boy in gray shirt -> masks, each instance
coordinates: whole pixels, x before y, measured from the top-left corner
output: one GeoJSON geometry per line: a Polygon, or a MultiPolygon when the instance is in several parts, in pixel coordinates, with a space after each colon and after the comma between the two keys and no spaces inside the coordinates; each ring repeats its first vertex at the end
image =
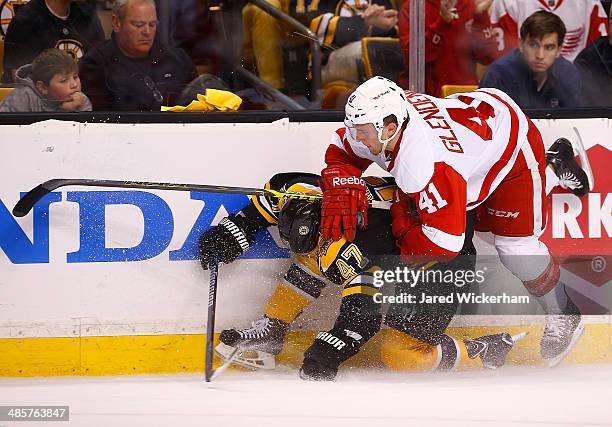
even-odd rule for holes
{"type": "Polygon", "coordinates": [[[31,64],[24,65],[17,70],[16,77],[17,86],[0,105],[0,112],[53,112],[88,111],[92,110],[91,102],[85,94],[81,92],[81,85],[78,73],[78,67],[71,55],[58,49],[47,49],[37,56],[31,64]]]}

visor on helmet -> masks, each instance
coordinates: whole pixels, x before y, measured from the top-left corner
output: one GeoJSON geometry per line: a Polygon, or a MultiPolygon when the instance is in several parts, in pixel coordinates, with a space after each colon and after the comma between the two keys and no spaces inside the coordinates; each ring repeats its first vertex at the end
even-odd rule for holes
{"type": "Polygon", "coordinates": [[[318,243],[319,235],[321,208],[321,200],[313,201],[293,199],[288,199],[283,205],[278,217],[278,226],[279,234],[284,243],[289,247],[292,252],[299,254],[309,253],[315,249],[318,243]]]}
{"type": "Polygon", "coordinates": [[[344,119],[344,124],[350,136],[354,140],[361,140],[366,138],[370,138],[379,135],[373,123],[361,124],[354,124],[347,118],[344,119]]]}

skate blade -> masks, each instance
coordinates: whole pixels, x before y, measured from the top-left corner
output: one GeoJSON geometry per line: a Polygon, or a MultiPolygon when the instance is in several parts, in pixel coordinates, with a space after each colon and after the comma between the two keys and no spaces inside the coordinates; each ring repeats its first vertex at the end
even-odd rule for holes
{"type": "Polygon", "coordinates": [[[513,345],[515,345],[527,336],[529,332],[524,332],[511,336],[512,342],[513,340],[513,345]]]}
{"type": "Polygon", "coordinates": [[[221,357],[226,360],[232,357],[231,363],[244,367],[257,370],[259,369],[268,370],[275,369],[275,356],[271,354],[255,350],[239,349],[237,353],[231,356],[236,349],[236,348],[220,342],[215,348],[215,352],[221,357]]]}
{"type": "Polygon", "coordinates": [[[574,347],[584,332],[584,325],[582,317],[580,322],[576,329],[568,346],[562,353],[555,357],[551,359],[545,359],[544,363],[550,368],[554,367],[561,363],[561,362],[574,347]]]}
{"type": "Polygon", "coordinates": [[[580,160],[581,166],[585,172],[587,176],[589,183],[589,191],[592,191],[594,187],[594,177],[588,157],[580,134],[576,127],[573,127],[573,129],[576,134],[577,139],[575,144],[572,144],[576,150],[580,160]]]}

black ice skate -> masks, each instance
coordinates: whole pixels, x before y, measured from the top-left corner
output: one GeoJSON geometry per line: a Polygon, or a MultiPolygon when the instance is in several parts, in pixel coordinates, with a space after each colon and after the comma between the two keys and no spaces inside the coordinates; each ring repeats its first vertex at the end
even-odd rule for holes
{"type": "Polygon", "coordinates": [[[241,329],[225,329],[220,335],[220,342],[215,349],[216,353],[220,356],[225,359],[232,357],[232,362],[245,367],[259,369],[275,369],[275,355],[279,354],[283,348],[284,337],[289,327],[288,324],[277,319],[271,319],[264,316],[263,318],[253,322],[249,328],[241,329]],[[237,348],[238,352],[231,356],[237,348]]]}
{"type": "Polygon", "coordinates": [[[512,336],[507,333],[503,333],[483,336],[473,339],[464,339],[464,343],[466,347],[469,357],[473,359],[479,356],[484,367],[488,369],[496,369],[504,365],[507,355],[516,343],[523,339],[529,333],[525,332],[512,336]]]}
{"type": "Polygon", "coordinates": [[[592,189],[594,184],[590,166],[586,152],[580,143],[575,144],[581,161],[582,168],[575,159],[572,144],[567,138],[558,138],[551,146],[546,153],[547,162],[552,166],[553,170],[559,179],[560,186],[565,189],[569,189],[576,195],[580,197],[584,196],[592,189]]]}
{"type": "Polygon", "coordinates": [[[559,364],[575,345],[578,341],[584,331],[584,326],[581,315],[578,309],[568,296],[566,307],[563,314],[546,316],[544,332],[540,344],[540,348],[541,356],[549,367],[553,367],[559,364]]]}

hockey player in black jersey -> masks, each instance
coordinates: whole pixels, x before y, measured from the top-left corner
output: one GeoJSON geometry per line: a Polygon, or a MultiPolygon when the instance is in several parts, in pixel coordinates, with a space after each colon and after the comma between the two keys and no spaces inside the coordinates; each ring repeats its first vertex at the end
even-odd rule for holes
{"type": "MultiPolygon", "coordinates": [[[[280,235],[290,249],[294,260],[264,308],[264,316],[245,329],[229,329],[222,331],[216,352],[226,359],[237,347],[240,352],[234,363],[256,368],[272,369],[275,365],[275,356],[281,352],[289,326],[309,304],[320,295],[326,279],[342,287],[342,299],[337,319],[331,330],[319,333],[305,354],[299,377],[314,380],[334,380],[340,365],[358,352],[360,348],[380,330],[383,319],[382,308],[375,297],[382,294],[374,280],[375,272],[389,267],[388,262],[393,263],[398,252],[391,232],[389,211],[370,208],[368,227],[357,232],[354,242],[324,240],[319,236],[320,202],[288,199],[284,201],[260,196],[255,198],[237,214],[231,214],[200,237],[199,250],[202,267],[206,270],[213,258],[225,263],[231,263],[248,249],[258,231],[276,225],[280,235]]],[[[519,338],[502,333],[472,339],[451,337],[444,333],[458,307],[458,301],[450,304],[391,304],[383,321],[390,329],[384,331],[380,357],[387,367],[397,370],[440,370],[471,366],[494,368],[502,366],[508,353],[519,338]]],[[[298,173],[276,174],[265,187],[281,191],[320,193],[317,175],[298,173]]],[[[474,269],[475,251],[472,243],[473,227],[460,257],[448,262],[428,262],[416,267],[429,270],[474,269]]],[[[392,179],[366,177],[368,197],[372,200],[390,201],[396,187],[392,179]]],[[[442,295],[459,291],[453,284],[442,286],[419,286],[419,293],[442,295]]],[[[396,286],[395,295],[409,293],[413,288],[396,286]]]]}

